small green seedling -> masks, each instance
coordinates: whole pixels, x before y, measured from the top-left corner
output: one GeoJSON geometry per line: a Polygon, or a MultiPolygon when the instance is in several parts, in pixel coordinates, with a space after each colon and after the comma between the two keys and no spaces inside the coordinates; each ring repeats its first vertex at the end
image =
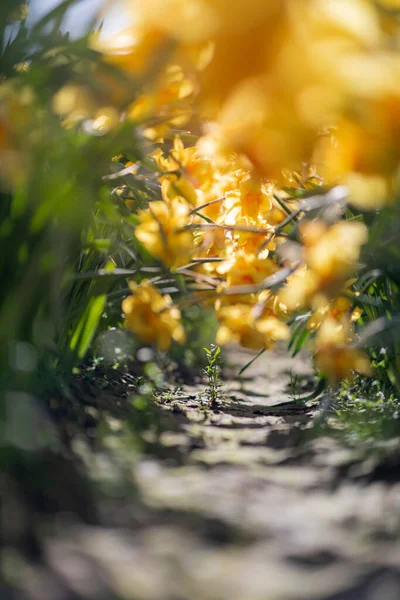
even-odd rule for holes
{"type": "Polygon", "coordinates": [[[290,379],[289,383],[290,393],[290,397],[293,402],[298,402],[298,389],[300,381],[298,375],[294,373],[290,369],[289,375],[290,379]]]}
{"type": "Polygon", "coordinates": [[[209,404],[211,406],[217,403],[218,396],[222,386],[222,383],[220,379],[221,365],[220,346],[213,344],[211,344],[210,348],[204,348],[207,355],[208,364],[203,370],[203,374],[207,379],[208,383],[208,387],[205,393],[209,404]]]}

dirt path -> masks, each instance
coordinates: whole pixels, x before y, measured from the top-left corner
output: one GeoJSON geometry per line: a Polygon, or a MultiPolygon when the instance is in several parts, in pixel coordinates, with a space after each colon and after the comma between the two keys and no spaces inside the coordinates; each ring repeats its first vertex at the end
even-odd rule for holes
{"type": "MultiPolygon", "coordinates": [[[[85,458],[87,466],[101,475],[103,487],[108,479],[113,492],[99,507],[102,525],[76,525],[66,516],[45,540],[44,568],[26,574],[31,600],[101,599],[152,600],[298,600],[318,599],[343,600],[398,600],[400,596],[400,483],[383,481],[370,458],[343,447],[329,437],[314,437],[308,433],[316,408],[299,405],[290,394],[288,364],[299,377],[310,377],[310,367],[303,356],[291,361],[279,353],[264,355],[246,371],[242,379],[224,384],[224,399],[214,411],[203,406],[201,386],[181,388],[163,396],[160,407],[163,429],[155,452],[142,454],[132,461],[132,449],[122,443],[113,455],[105,453],[85,458]]],[[[250,359],[246,353],[237,353],[230,356],[237,369],[250,359]]],[[[116,437],[110,437],[110,450],[116,450],[116,437]]],[[[150,448],[154,441],[150,435],[147,441],[150,448]]],[[[391,472],[396,472],[397,465],[394,461],[391,472]]],[[[119,423],[110,424],[118,431],[119,423]]]]}

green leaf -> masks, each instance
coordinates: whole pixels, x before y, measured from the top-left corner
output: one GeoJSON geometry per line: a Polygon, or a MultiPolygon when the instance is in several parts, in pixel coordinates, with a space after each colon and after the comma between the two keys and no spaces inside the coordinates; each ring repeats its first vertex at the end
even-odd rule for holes
{"type": "Polygon", "coordinates": [[[301,349],[307,339],[309,335],[309,331],[305,328],[300,334],[297,338],[296,343],[294,344],[292,356],[296,356],[301,349]]]}
{"type": "Polygon", "coordinates": [[[239,376],[245,372],[245,370],[253,364],[266,350],[265,348],[264,348],[260,350],[258,354],[247,363],[246,364],[239,372],[239,376]]]}
{"type": "Polygon", "coordinates": [[[106,304],[106,295],[102,294],[91,298],[87,306],[80,319],[71,339],[70,346],[71,350],[75,351],[78,357],[82,359],[85,355],[93,339],[106,304]]]}

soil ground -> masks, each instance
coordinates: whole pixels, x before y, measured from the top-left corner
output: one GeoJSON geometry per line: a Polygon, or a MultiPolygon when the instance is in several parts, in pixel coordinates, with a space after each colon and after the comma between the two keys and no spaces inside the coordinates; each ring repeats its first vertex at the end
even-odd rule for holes
{"type": "MultiPolygon", "coordinates": [[[[295,373],[305,395],[310,388],[311,370],[306,355],[290,359],[279,353],[265,353],[240,377],[223,383],[223,396],[215,408],[205,406],[203,385],[181,386],[161,395],[158,404],[159,431],[147,433],[144,446],[139,450],[131,444],[119,419],[110,417],[102,451],[92,451],[83,437],[75,437],[74,449],[103,496],[95,507],[98,517],[84,524],[72,516],[68,508],[57,516],[57,522],[40,530],[41,560],[22,559],[9,547],[7,580],[0,595],[1,599],[58,600],[312,600],[400,600],[400,478],[398,442],[393,442],[387,459],[365,449],[351,449],[329,435],[314,435],[318,406],[300,404],[289,388],[295,373]]],[[[251,358],[246,352],[233,352],[229,358],[235,373],[251,358]]],[[[74,495],[74,484],[67,483],[67,494],[74,495]]],[[[110,395],[108,401],[118,401],[110,395]]]]}

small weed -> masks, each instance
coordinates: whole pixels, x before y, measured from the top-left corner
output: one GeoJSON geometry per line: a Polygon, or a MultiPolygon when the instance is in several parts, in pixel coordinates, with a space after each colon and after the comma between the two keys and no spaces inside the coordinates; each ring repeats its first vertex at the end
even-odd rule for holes
{"type": "Polygon", "coordinates": [[[211,344],[210,348],[204,348],[207,355],[208,364],[203,370],[203,374],[207,379],[208,387],[205,393],[209,405],[215,405],[217,401],[222,385],[220,378],[221,364],[220,347],[217,345],[211,344]]]}
{"type": "Polygon", "coordinates": [[[288,390],[289,396],[293,403],[300,405],[304,405],[307,400],[310,396],[304,396],[305,391],[305,383],[307,384],[311,382],[308,376],[302,376],[290,370],[289,373],[289,379],[288,390]]]}
{"type": "Polygon", "coordinates": [[[298,402],[298,393],[299,383],[300,383],[298,375],[291,370],[290,370],[289,374],[290,380],[289,379],[290,398],[291,398],[293,402],[298,402]]]}
{"type": "Polygon", "coordinates": [[[180,388],[176,388],[178,389],[162,389],[154,393],[154,397],[156,401],[168,404],[173,402],[173,401],[177,395],[178,393],[179,395],[180,388]]]}

